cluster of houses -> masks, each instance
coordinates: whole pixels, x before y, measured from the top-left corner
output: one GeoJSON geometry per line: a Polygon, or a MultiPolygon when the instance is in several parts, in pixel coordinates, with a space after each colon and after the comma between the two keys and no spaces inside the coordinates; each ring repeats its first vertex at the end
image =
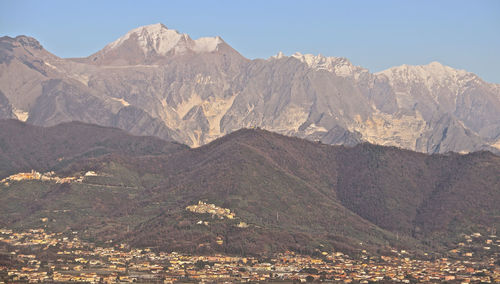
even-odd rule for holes
{"type": "Polygon", "coordinates": [[[227,218],[228,219],[234,219],[235,215],[230,209],[226,208],[222,208],[217,206],[213,204],[206,203],[202,201],[198,201],[198,204],[190,205],[186,207],[186,210],[194,213],[203,214],[209,214],[218,218],[221,219],[227,218]]]}
{"type": "MultiPolygon", "coordinates": [[[[186,210],[194,213],[201,214],[210,214],[214,218],[216,217],[220,219],[224,219],[224,218],[232,220],[236,218],[235,214],[230,209],[226,208],[222,208],[217,206],[213,204],[206,203],[202,201],[198,201],[198,204],[191,205],[186,207],[186,210]]],[[[245,222],[240,220],[235,226],[241,228],[248,228],[250,225],[245,222]]],[[[196,224],[208,226],[210,222],[202,220],[199,220],[196,224]]],[[[221,238],[220,240],[216,240],[218,244],[222,244],[223,242],[221,238]]]]}
{"type": "Polygon", "coordinates": [[[483,235],[477,232],[470,234],[464,234],[462,240],[458,243],[456,247],[448,251],[449,257],[454,258],[459,258],[471,260],[478,260],[483,258],[489,255],[495,256],[500,259],[500,238],[494,233],[483,235]]]}
{"type": "Polygon", "coordinates": [[[317,280],[346,283],[368,283],[384,281],[395,283],[441,283],[447,281],[451,283],[500,283],[500,267],[497,262],[499,255],[491,254],[475,260],[467,259],[439,258],[431,260],[421,260],[412,258],[410,252],[393,250],[392,256],[374,256],[364,252],[358,257],[354,258],[340,252],[322,251],[316,256],[301,255],[291,252],[286,252],[263,258],[221,255],[219,254],[207,256],[181,254],[173,252],[161,252],[146,248],[130,248],[128,244],[111,243],[107,246],[86,242],[78,238],[78,232],[54,233],[47,232],[42,229],[32,229],[21,233],[6,229],[0,229],[0,244],[5,243],[0,248],[0,283],[24,282],[85,282],[94,283],[139,282],[171,283],[180,282],[229,282],[294,281],[303,282],[317,280]]]}
{"type": "Polygon", "coordinates": [[[92,176],[98,176],[94,171],[88,171],[82,176],[78,176],[60,177],[56,176],[54,172],[52,171],[44,173],[41,173],[31,169],[31,172],[24,172],[15,174],[5,178],[0,181],[0,184],[7,186],[9,186],[9,183],[27,180],[28,181],[33,180],[45,182],[54,182],[59,184],[75,182],[82,182],[85,177],[92,176]]]}

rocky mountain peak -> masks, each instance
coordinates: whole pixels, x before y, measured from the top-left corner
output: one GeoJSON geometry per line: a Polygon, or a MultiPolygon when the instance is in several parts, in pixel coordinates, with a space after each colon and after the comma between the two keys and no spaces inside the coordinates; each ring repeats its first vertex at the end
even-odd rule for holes
{"type": "Polygon", "coordinates": [[[219,44],[223,43],[223,40],[219,37],[206,37],[193,40],[186,34],[179,33],[177,30],[169,29],[164,25],[159,23],[154,25],[143,26],[132,30],[115,41],[106,46],[103,51],[110,51],[119,47],[129,41],[135,42],[145,54],[155,53],[155,54],[164,56],[172,52],[176,53],[176,54],[188,51],[201,52],[212,52],[217,50],[219,44]]]}
{"type": "MultiPolygon", "coordinates": [[[[310,54],[303,54],[299,52],[295,52],[291,57],[297,59],[306,64],[311,68],[317,70],[325,70],[333,73],[339,76],[346,77],[350,77],[362,72],[369,72],[366,69],[353,65],[350,61],[345,58],[341,57],[327,57],[320,54],[316,55],[310,54]]],[[[281,57],[284,55],[281,52],[281,57]]],[[[278,58],[280,54],[275,57],[278,58]]]]}
{"type": "Polygon", "coordinates": [[[164,25],[159,23],[157,24],[149,25],[136,28],[130,31],[121,37],[107,45],[100,51],[88,58],[93,64],[119,65],[155,64],[163,58],[175,55],[211,53],[219,51],[222,44],[228,45],[219,37],[205,37],[194,40],[188,35],[180,33],[174,29],[169,29],[164,25]]]}
{"type": "Polygon", "coordinates": [[[218,49],[220,44],[225,43],[222,39],[221,37],[217,36],[215,37],[206,37],[200,38],[194,41],[195,45],[193,46],[192,50],[196,52],[207,52],[205,53],[211,52],[218,51],[218,49]]]}
{"type": "Polygon", "coordinates": [[[43,46],[35,39],[31,37],[23,35],[21,35],[14,38],[7,36],[2,37],[0,38],[0,42],[4,42],[12,44],[15,46],[21,46],[39,50],[43,50],[43,46]]]}
{"type": "Polygon", "coordinates": [[[104,49],[104,51],[109,51],[119,47],[131,40],[138,44],[144,53],[146,54],[153,51],[159,54],[164,55],[182,41],[189,40],[189,36],[181,34],[175,30],[171,30],[162,24],[153,24],[155,25],[143,26],[132,30],[115,41],[107,45],[104,49]]]}
{"type": "Polygon", "coordinates": [[[42,45],[35,39],[31,37],[25,36],[17,36],[16,39],[21,45],[36,49],[40,50],[43,49],[42,45]]]}
{"type": "Polygon", "coordinates": [[[431,88],[435,85],[462,85],[467,81],[476,77],[475,75],[464,70],[455,69],[435,61],[425,65],[403,65],[387,69],[376,74],[386,75],[391,82],[397,81],[407,83],[413,82],[414,83],[418,82],[423,83],[428,87],[431,88]]]}
{"type": "Polygon", "coordinates": [[[286,57],[282,51],[279,51],[277,55],[271,56],[271,59],[279,59],[284,58],[286,57]]]}

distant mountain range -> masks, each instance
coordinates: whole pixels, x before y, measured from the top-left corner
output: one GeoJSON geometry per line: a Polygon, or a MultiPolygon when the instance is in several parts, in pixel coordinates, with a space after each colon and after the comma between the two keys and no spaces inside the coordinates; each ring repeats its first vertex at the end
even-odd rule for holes
{"type": "Polygon", "coordinates": [[[48,181],[12,181],[8,186],[0,183],[0,227],[19,228],[45,227],[52,231],[77,231],[82,238],[100,241],[126,242],[136,246],[195,253],[224,252],[234,254],[260,254],[288,250],[306,253],[325,248],[354,253],[364,249],[374,251],[395,247],[421,251],[442,252],[462,234],[480,233],[488,234],[500,228],[500,157],[486,151],[463,155],[454,153],[429,155],[396,148],[363,143],[352,147],[328,145],[257,129],[241,129],[198,148],[193,148],[151,137],[134,137],[121,130],[76,122],[62,124],[47,128],[29,125],[15,120],[0,120],[0,180],[14,173],[36,171],[43,172],[55,170],[57,176],[81,176],[89,171],[96,172],[79,182],[60,184],[48,181]],[[236,216],[232,219],[221,219],[216,216],[194,213],[185,208],[200,201],[231,210],[236,216]]]}
{"type": "Polygon", "coordinates": [[[249,60],[241,55],[219,37],[193,39],[161,24],[136,28],[87,58],[62,59],[46,51],[35,39],[24,36],[0,38],[0,118],[19,118],[34,125],[52,126],[62,122],[79,121],[120,128],[139,135],[151,135],[193,146],[200,146],[241,128],[259,127],[275,132],[330,144],[352,145],[365,141],[381,145],[389,145],[426,153],[467,152],[482,150],[500,151],[500,85],[485,82],[474,74],[444,66],[436,62],[421,66],[399,66],[377,73],[352,65],[348,59],[298,54],[286,56],[281,53],[268,59],[249,60]]]}

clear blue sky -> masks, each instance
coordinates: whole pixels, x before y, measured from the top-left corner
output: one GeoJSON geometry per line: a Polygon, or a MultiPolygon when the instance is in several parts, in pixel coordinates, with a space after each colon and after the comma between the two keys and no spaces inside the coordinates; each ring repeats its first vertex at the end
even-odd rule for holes
{"type": "Polygon", "coordinates": [[[391,1],[336,1],[252,0],[148,1],[109,0],[85,1],[51,0],[47,1],[0,0],[0,35],[16,36],[22,34],[32,36],[39,40],[46,49],[61,57],[82,57],[90,55],[135,27],[161,22],[168,27],[188,34],[193,38],[218,35],[247,58],[266,58],[282,51],[287,55],[299,52],[345,57],[354,63],[376,72],[395,65],[408,64],[417,65],[437,61],[455,68],[468,70],[477,74],[487,81],[500,83],[500,0],[484,1],[439,0],[391,1]]]}

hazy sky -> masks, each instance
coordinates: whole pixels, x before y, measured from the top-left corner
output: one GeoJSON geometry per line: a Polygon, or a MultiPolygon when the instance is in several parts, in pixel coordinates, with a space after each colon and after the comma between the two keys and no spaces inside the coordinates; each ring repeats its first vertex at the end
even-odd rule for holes
{"type": "Polygon", "coordinates": [[[46,1],[0,0],[0,35],[16,36],[22,34],[32,36],[39,40],[46,49],[61,57],[81,57],[90,55],[130,30],[139,26],[161,22],[169,28],[188,34],[194,39],[203,36],[220,36],[243,55],[249,58],[267,58],[282,50],[287,56],[297,52],[343,57],[374,72],[393,66],[405,64],[417,65],[437,61],[455,68],[468,70],[477,74],[487,81],[500,83],[500,1],[457,1],[426,0],[410,1],[332,1],[231,0],[175,1],[103,1],[46,1]]]}

